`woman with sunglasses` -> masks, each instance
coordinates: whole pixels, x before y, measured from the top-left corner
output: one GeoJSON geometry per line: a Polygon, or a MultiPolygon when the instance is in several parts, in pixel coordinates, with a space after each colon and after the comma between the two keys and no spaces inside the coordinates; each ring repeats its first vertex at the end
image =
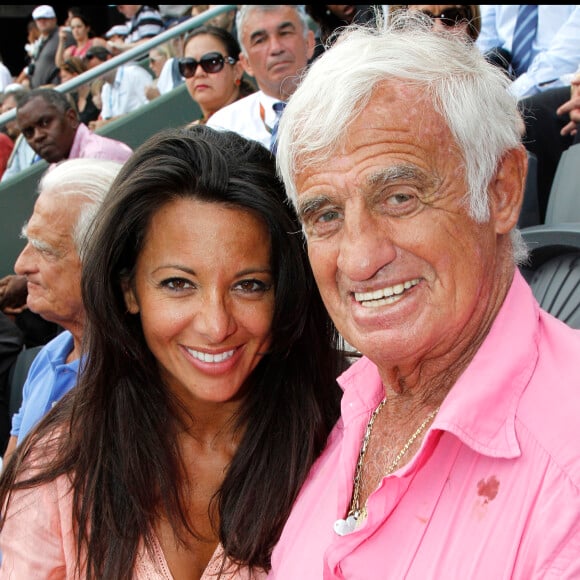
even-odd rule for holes
{"type": "Polygon", "coordinates": [[[436,31],[445,31],[459,32],[465,34],[467,38],[474,42],[479,35],[481,28],[481,18],[479,5],[407,5],[405,6],[393,6],[393,8],[405,8],[422,12],[432,20],[433,28],[436,31]]]}
{"type": "Polygon", "coordinates": [[[198,104],[202,117],[191,124],[205,124],[212,114],[223,107],[254,92],[256,88],[244,77],[244,70],[239,60],[240,47],[235,38],[225,29],[209,25],[195,28],[186,38],[184,42],[184,57],[179,59],[180,74],[184,77],[190,96],[198,104]]]}

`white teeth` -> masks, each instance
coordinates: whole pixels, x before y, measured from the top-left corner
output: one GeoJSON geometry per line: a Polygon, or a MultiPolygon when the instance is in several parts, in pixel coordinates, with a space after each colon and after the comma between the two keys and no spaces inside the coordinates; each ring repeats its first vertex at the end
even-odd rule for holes
{"type": "Polygon", "coordinates": [[[391,304],[399,300],[404,291],[414,286],[419,283],[419,279],[417,278],[412,280],[389,287],[387,287],[371,292],[355,292],[354,297],[356,301],[361,303],[364,307],[378,307],[387,304],[391,304]]]}
{"type": "Polygon", "coordinates": [[[219,363],[224,361],[232,357],[235,352],[235,349],[228,351],[215,355],[198,351],[187,349],[190,354],[195,358],[203,362],[210,363],[219,363]]]}

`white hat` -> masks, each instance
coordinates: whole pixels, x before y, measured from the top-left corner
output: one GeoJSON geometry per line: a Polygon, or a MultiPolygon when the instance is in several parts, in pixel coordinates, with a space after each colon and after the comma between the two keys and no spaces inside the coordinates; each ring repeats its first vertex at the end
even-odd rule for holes
{"type": "Polygon", "coordinates": [[[115,35],[123,36],[127,36],[129,32],[129,28],[125,25],[119,24],[120,25],[115,25],[108,30],[104,36],[108,39],[115,35]]]}
{"type": "Polygon", "coordinates": [[[56,18],[56,14],[52,6],[48,5],[40,5],[35,8],[32,13],[32,17],[35,21],[37,19],[48,18],[56,18]]]}

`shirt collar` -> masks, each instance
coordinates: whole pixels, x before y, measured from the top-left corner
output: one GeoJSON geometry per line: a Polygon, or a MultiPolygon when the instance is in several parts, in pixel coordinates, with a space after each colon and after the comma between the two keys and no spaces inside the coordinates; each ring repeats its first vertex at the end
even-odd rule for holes
{"type": "MultiPolygon", "coordinates": [[[[495,457],[516,457],[520,455],[515,429],[516,411],[522,394],[530,380],[538,358],[539,321],[539,307],[520,272],[516,270],[512,284],[504,302],[487,336],[471,362],[452,388],[444,401],[431,427],[452,432],[466,444],[479,453],[495,457]]],[[[364,357],[349,368],[338,380],[345,392],[343,403],[343,414],[346,423],[350,415],[376,407],[384,394],[378,370],[372,362],[364,357]]]]}

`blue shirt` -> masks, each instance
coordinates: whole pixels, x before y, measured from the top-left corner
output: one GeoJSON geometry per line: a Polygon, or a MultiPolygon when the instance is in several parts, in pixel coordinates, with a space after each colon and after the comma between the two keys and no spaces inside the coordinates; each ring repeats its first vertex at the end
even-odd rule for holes
{"type": "Polygon", "coordinates": [[[79,358],[67,364],[65,360],[73,348],[73,337],[69,331],[63,331],[41,349],[30,366],[28,376],[24,384],[22,403],[18,412],[13,415],[11,434],[17,437],[19,443],[61,397],[69,391],[76,383],[79,365],[79,358]]]}

